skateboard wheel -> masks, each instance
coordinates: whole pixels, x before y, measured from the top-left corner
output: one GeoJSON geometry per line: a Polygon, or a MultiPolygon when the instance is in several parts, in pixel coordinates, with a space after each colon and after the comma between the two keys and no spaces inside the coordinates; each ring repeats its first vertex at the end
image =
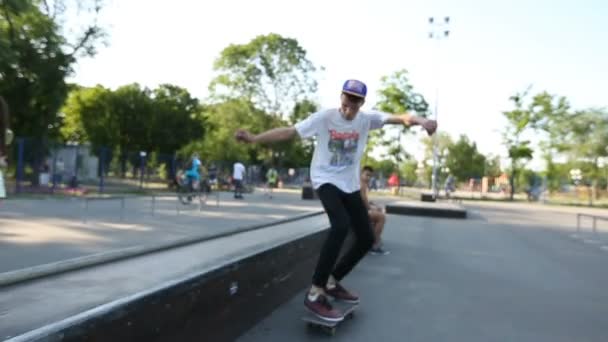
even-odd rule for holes
{"type": "Polygon", "coordinates": [[[329,332],[329,333],[331,336],[335,336],[336,330],[335,326],[334,328],[331,328],[329,332]]]}

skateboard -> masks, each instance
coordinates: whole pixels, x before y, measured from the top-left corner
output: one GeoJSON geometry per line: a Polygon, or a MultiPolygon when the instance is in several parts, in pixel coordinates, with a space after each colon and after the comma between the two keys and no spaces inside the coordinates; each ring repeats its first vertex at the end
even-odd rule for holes
{"type": "Polygon", "coordinates": [[[354,304],[335,301],[331,304],[339,310],[344,313],[344,319],[341,321],[334,322],[322,319],[307,310],[305,314],[302,316],[302,320],[306,322],[309,329],[313,329],[317,328],[330,335],[333,336],[335,335],[336,329],[339,324],[354,317],[354,312],[357,308],[359,304],[354,304]]]}

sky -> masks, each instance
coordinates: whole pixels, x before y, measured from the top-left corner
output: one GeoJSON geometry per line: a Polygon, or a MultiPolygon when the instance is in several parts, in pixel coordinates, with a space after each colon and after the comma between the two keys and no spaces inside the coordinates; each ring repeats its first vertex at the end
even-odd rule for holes
{"type": "MultiPolygon", "coordinates": [[[[232,0],[210,1],[183,0],[108,0],[100,19],[108,32],[107,46],[101,47],[97,56],[80,60],[71,81],[85,86],[102,85],[112,88],[134,82],[151,88],[163,83],[172,83],[186,88],[203,101],[208,94],[207,87],[214,75],[211,65],[228,44],[245,44],[258,35],[272,33],[297,39],[313,63],[324,67],[324,71],[316,75],[319,85],[317,102],[323,107],[338,107],[340,88],[345,79],[355,78],[367,82],[369,95],[364,108],[373,109],[381,77],[406,68],[415,91],[420,92],[433,105],[437,103],[439,128],[456,138],[463,133],[476,143],[483,154],[507,155],[500,136],[505,124],[502,112],[512,108],[508,98],[532,85],[532,93],[544,91],[567,97],[574,108],[608,107],[608,2],[591,0],[512,0],[508,1],[480,0],[368,0],[311,0],[298,2],[289,0],[232,0]],[[450,16],[449,37],[439,42],[427,38],[431,28],[428,22],[430,16],[438,18],[450,16]]],[[[405,140],[407,150],[419,159],[423,156],[419,140],[422,133],[405,140]]],[[[543,168],[542,160],[534,159],[529,166],[538,170],[543,168]]]]}

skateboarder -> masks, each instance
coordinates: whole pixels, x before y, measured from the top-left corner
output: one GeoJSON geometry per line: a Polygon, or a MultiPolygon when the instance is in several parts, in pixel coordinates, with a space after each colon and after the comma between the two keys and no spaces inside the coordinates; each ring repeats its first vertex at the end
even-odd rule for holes
{"type": "Polygon", "coordinates": [[[291,127],[277,128],[255,135],[245,130],[238,130],[235,135],[238,140],[248,143],[269,143],[288,140],[298,136],[302,138],[316,137],[317,141],[311,164],[311,179],[329,219],[331,226],[326,240],[323,245],[313,277],[311,287],[304,301],[305,307],[319,317],[328,321],[340,321],[344,319],[344,314],[332,306],[328,300],[328,296],[348,303],[358,303],[360,298],[342,286],[340,282],[368,252],[374,243],[374,238],[367,211],[360,193],[360,160],[365,148],[369,130],[382,128],[383,124],[421,125],[430,135],[435,132],[437,125],[435,121],[407,114],[392,115],[376,111],[359,111],[365,101],[367,87],[363,82],[356,80],[347,80],[343,85],[340,97],[341,107],[318,111],[291,127]],[[353,230],[356,242],[337,264],[336,263],[349,229],[353,230]]]}
{"type": "Polygon", "coordinates": [[[370,166],[364,166],[361,175],[361,185],[360,192],[363,199],[363,202],[368,211],[374,234],[374,243],[370,251],[371,254],[378,255],[386,255],[390,253],[382,247],[381,237],[384,227],[386,219],[386,215],[384,214],[383,209],[368,199],[369,183],[373,174],[373,168],[370,166]]]}
{"type": "Polygon", "coordinates": [[[234,198],[237,199],[243,199],[243,182],[246,170],[245,166],[240,162],[237,161],[233,166],[233,172],[234,194],[234,198]]]}

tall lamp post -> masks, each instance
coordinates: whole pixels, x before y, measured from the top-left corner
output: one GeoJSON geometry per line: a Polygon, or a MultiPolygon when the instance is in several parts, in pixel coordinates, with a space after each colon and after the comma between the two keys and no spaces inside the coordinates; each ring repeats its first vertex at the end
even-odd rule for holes
{"type": "MultiPolygon", "coordinates": [[[[450,17],[446,16],[441,20],[437,20],[433,16],[428,19],[430,28],[429,33],[429,38],[436,41],[435,62],[435,80],[436,84],[434,106],[435,120],[438,120],[438,109],[439,87],[439,72],[437,71],[438,65],[440,41],[448,38],[450,33],[449,29],[450,17]]],[[[438,177],[437,173],[438,169],[438,148],[436,135],[433,135],[433,159],[432,182],[433,197],[438,198],[438,177]]]]}

